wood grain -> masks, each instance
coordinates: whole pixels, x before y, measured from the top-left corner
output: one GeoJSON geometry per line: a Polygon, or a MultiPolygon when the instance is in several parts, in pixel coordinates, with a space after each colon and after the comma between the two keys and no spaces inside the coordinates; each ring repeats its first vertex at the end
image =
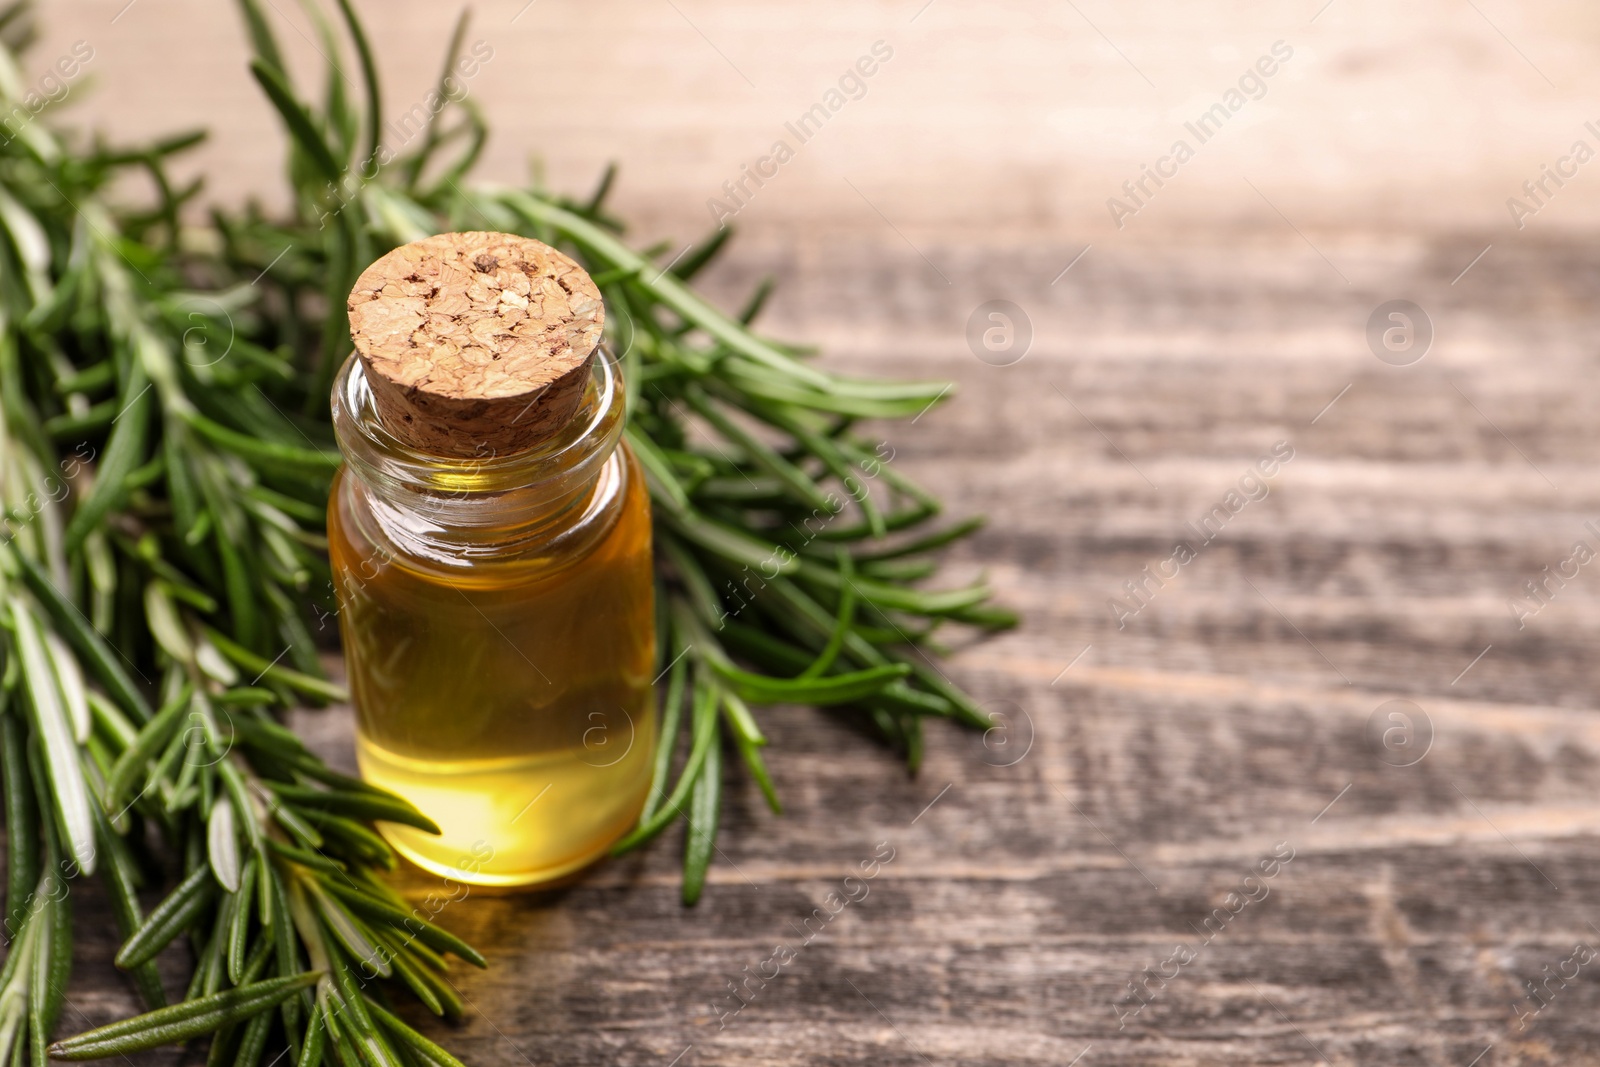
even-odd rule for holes
{"type": "MultiPolygon", "coordinates": [[[[827,3],[757,7],[721,0],[569,5],[498,0],[481,6],[473,32],[496,50],[470,88],[494,124],[487,175],[519,182],[534,151],[555,188],[578,191],[612,158],[624,164],[615,207],[650,239],[703,233],[708,199],[880,36],[897,56],[735,220],[749,234],[707,278],[722,306],[736,307],[764,273],[781,282],[764,322],[852,372],[954,379],[952,401],[882,432],[900,467],[990,525],[951,554],[950,582],[984,571],[1025,625],[989,643],[962,641],[945,669],[1009,723],[990,737],[932,728],[924,771],[913,780],[847,716],[783,707],[762,713],[785,817],[772,818],[736,769],[706,898],[692,911],[676,903],[677,835],[556,891],[515,897],[475,893],[440,916],[489,955],[492,968],[454,977],[472,1007],[461,1026],[417,1023],[478,1067],[560,1064],[1543,1065],[1600,1064],[1598,964],[1528,994],[1600,933],[1600,728],[1594,715],[1600,604],[1591,563],[1518,625],[1515,598],[1600,526],[1596,279],[1590,169],[1518,230],[1505,204],[1595,120],[1595,11],[1575,4],[1280,2],[1210,5],[827,3]],[[1280,36],[1298,53],[1253,108],[1119,230],[1104,203],[1280,36]],[[1294,458],[1123,626],[1110,606],[1281,441],[1294,458]],[[1436,332],[1426,357],[1404,368],[1378,361],[1365,336],[1374,309],[1396,298],[1421,304],[1436,332]],[[965,339],[974,310],[994,298],[1020,306],[1032,327],[1032,348],[1010,367],[980,362],[965,339]],[[806,921],[883,842],[895,857],[808,945],[806,921]],[[781,944],[796,954],[734,1015],[727,984],[762,968],[781,944]],[[1228,902],[1279,844],[1294,850],[1256,903],[1228,902]],[[1193,953],[1135,1015],[1127,984],[1166,970],[1179,944],[1193,953]],[[1409,713],[1421,759],[1382,733],[1409,713]]],[[[243,39],[227,6],[186,0],[62,0],[48,14],[42,60],[89,39],[104,92],[73,96],[80,120],[131,140],[202,122],[216,134],[200,158],[219,195],[279,197],[282,136],[243,71],[243,39]]],[[[370,16],[394,115],[426,92],[452,12],[407,0],[370,16]]],[[[103,939],[82,939],[65,1029],[134,1009],[103,939]]],[[[349,716],[337,710],[295,717],[320,750],[349,764],[349,716]]],[[[319,62],[299,11],[271,5],[300,71],[319,62]]],[[[73,890],[82,929],[110,929],[106,903],[92,884],[73,890]]],[[[408,874],[404,890],[421,900],[432,883],[408,874]]]]}
{"type": "MultiPolygon", "coordinates": [[[[1473,233],[1403,250],[1372,241],[1325,247],[1349,286],[1294,234],[1250,232],[1224,243],[1091,255],[1050,286],[1077,246],[927,246],[948,287],[901,245],[863,243],[853,272],[820,271],[807,243],[740,250],[710,281],[729,302],[762,271],[781,278],[773,328],[829,342],[831,363],[863,372],[943,374],[959,383],[956,400],[883,432],[898,464],[991,525],[952,554],[952,578],[982,570],[1026,620],[1020,632],[960,648],[946,668],[1011,724],[991,737],[933,728],[923,773],[911,779],[846,716],[788,707],[764,712],[774,777],[789,813],[774,819],[736,769],[706,899],[693,910],[676,903],[677,834],[556,891],[521,896],[471,895],[440,916],[489,955],[491,969],[454,976],[471,1010],[459,1027],[419,1022],[474,1064],[1070,1064],[1470,1064],[1600,1063],[1593,964],[1537,1005],[1522,986],[1600,940],[1600,728],[1592,711],[1600,601],[1586,570],[1519,631],[1506,604],[1523,582],[1566,556],[1600,506],[1594,455],[1594,314],[1585,299],[1600,258],[1586,245],[1551,243],[1486,262],[1450,286],[1481,240],[1473,233]],[[1105,604],[1281,439],[1295,447],[1265,499],[1250,504],[1121,630],[1105,604]],[[1379,363],[1363,339],[1367,315],[1399,291],[1423,304],[1438,330],[1434,350],[1410,368],[1379,363]],[[1020,363],[990,367],[966,350],[965,315],[999,292],[1028,311],[1037,339],[1020,363]],[[1406,767],[1368,733],[1375,710],[1395,698],[1413,701],[1433,735],[1425,756],[1406,767]],[[823,925],[815,910],[882,847],[894,850],[861,898],[823,925]],[[1275,848],[1293,849],[1259,900],[1215,918],[1275,848]],[[1135,1015],[1127,984],[1160,970],[1182,944],[1194,954],[1135,1015]],[[763,969],[780,945],[795,955],[734,1014],[727,984],[763,969]]],[[[102,1021],[133,1007],[101,939],[81,944],[68,1024],[102,1021]]],[[[349,717],[338,710],[295,717],[320,750],[349,763],[349,717]]],[[[78,891],[83,928],[110,928],[103,902],[92,885],[78,891]]],[[[433,883],[407,874],[404,889],[421,900],[433,883]]]]}
{"type": "MultiPolygon", "coordinates": [[[[785,136],[798,154],[738,212],[739,226],[786,235],[815,225],[879,226],[879,210],[906,233],[1051,233],[1094,244],[1130,233],[1174,235],[1223,220],[1280,224],[1279,209],[1303,228],[1363,226],[1396,235],[1493,227],[1507,240],[1600,222],[1599,173],[1587,166],[1519,231],[1506,202],[1563,155],[1600,115],[1600,15],[1582,0],[1503,1],[1243,0],[1215,3],[1017,0],[980,4],[940,0],[830,0],[752,5],[739,0],[594,1],[486,0],[474,6],[468,40],[493,52],[464,86],[493,126],[482,170],[495,181],[523,182],[533,165],[561,192],[582,193],[612,160],[622,165],[614,204],[655,239],[662,231],[697,237],[713,222],[707,203],[785,136]],[[1220,134],[1201,146],[1186,128],[1280,40],[1295,53],[1220,134]],[[785,130],[880,40],[895,55],[804,145],[785,130]],[[1119,232],[1106,205],[1182,137],[1197,155],[1119,232]]],[[[282,132],[246,69],[246,42],[234,5],[205,0],[52,0],[31,76],[82,40],[96,52],[71,94],[69,118],[126,142],[205,125],[212,139],[193,159],[212,191],[284,203],[282,132]]],[[[363,0],[387,99],[385,143],[398,149],[414,144],[402,124],[435,85],[458,5],[416,0],[363,0]]],[[[263,4],[306,94],[321,97],[325,50],[299,4],[263,4]]],[[[345,56],[346,92],[361,97],[359,67],[345,56]]]]}

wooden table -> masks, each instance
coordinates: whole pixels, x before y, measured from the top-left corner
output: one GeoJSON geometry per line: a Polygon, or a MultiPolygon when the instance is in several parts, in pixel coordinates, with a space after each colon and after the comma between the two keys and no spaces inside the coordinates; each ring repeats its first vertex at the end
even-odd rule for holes
{"type": "MultiPolygon", "coordinates": [[[[440,916],[490,957],[488,972],[458,972],[470,1016],[461,1026],[425,1025],[472,1065],[667,1064],[1575,1064],[1600,1062],[1592,948],[1600,948],[1600,731],[1591,707],[1600,606],[1591,562],[1519,626],[1509,605],[1523,583],[1568,560],[1577,541],[1599,550],[1600,484],[1592,472],[1596,251],[1582,243],[1505,244],[1451,284],[1493,234],[1396,243],[1283,228],[1096,249],[1051,284],[1082,246],[921,244],[863,232],[744,249],[711,279],[728,302],[762,270],[781,276],[773,330],[827,342],[833,364],[868,373],[947,375],[959,396],[913,423],[883,427],[899,466],[947,496],[955,513],[988,512],[991,525],[951,555],[951,581],[982,569],[1026,622],[1016,634],[961,646],[947,670],[1011,724],[990,737],[933,727],[923,772],[913,779],[848,716],[786,707],[762,715],[786,816],[773,818],[735,765],[718,859],[697,909],[677,903],[679,832],[562,890],[514,897],[473,893],[440,916]],[[1022,306],[1036,335],[1025,359],[1004,368],[975,359],[963,337],[969,312],[994,296],[1022,306]],[[1404,296],[1426,308],[1437,336],[1420,362],[1394,367],[1369,351],[1365,323],[1378,304],[1404,296]],[[1263,497],[1227,512],[1227,495],[1279,441],[1292,448],[1263,497]],[[1161,569],[1185,536],[1198,552],[1134,614],[1123,583],[1161,569]],[[1227,521],[1208,545],[1183,529],[1222,504],[1227,521]],[[854,242],[847,270],[821,273],[817,249],[854,242]],[[829,892],[859,897],[823,923],[829,892]],[[877,856],[876,878],[844,883],[877,856]],[[748,980],[740,1010],[727,983],[748,980]]],[[[68,1025],[132,1010],[99,941],[81,944],[68,1025]]],[[[295,717],[325,752],[349,762],[349,717],[338,710],[295,717]]],[[[83,922],[111,926],[91,886],[78,897],[83,922]]],[[[420,898],[433,884],[413,874],[403,888],[420,898]]]]}
{"type": "MultiPolygon", "coordinates": [[[[488,175],[518,182],[537,151],[557,188],[580,190],[609,158],[624,162],[616,208],[641,224],[641,243],[706,226],[705,203],[877,38],[894,43],[897,59],[737,221],[753,234],[709,280],[726,307],[769,270],[782,282],[766,324],[777,334],[822,343],[833,364],[863,373],[950,377],[960,388],[951,403],[883,432],[900,466],[991,525],[951,554],[950,582],[983,570],[1025,621],[1017,633],[960,648],[947,670],[1012,724],[1003,736],[930,728],[926,765],[915,780],[846,717],[797,708],[762,714],[786,816],[773,818],[735,766],[717,864],[698,908],[677,904],[679,831],[565,890],[521,897],[475,894],[440,916],[489,955],[492,969],[458,975],[472,1014],[460,1027],[426,1026],[476,1067],[564,1064],[1415,1064],[1438,1067],[1600,1063],[1596,984],[1573,948],[1600,945],[1600,734],[1593,714],[1600,560],[1581,567],[1519,626],[1512,604],[1525,583],[1600,543],[1595,356],[1600,252],[1570,228],[1600,218],[1589,169],[1523,232],[1511,229],[1504,200],[1585,132],[1598,72],[1592,5],[1479,3],[1011,4],[599,0],[579,5],[486,0],[472,26],[497,52],[471,90],[492,116],[488,175]],[[1103,204],[1279,36],[1299,51],[1269,94],[1122,231],[1111,227],[1103,204]],[[727,985],[806,937],[805,921],[883,841],[895,858],[734,1016],[727,985]],[[1406,367],[1379,361],[1364,335],[1373,310],[1394,298],[1417,301],[1436,327],[1431,351],[1406,367]],[[1014,366],[980,362],[963,339],[972,310],[997,297],[1024,308],[1035,339],[1014,366]],[[1143,576],[1217,506],[1221,531],[1160,588],[1143,576]],[[1227,495],[1279,441],[1294,449],[1262,498],[1229,512],[1227,495]],[[1580,966],[1531,1000],[1522,984],[1580,966]]],[[[39,64],[91,40],[100,93],[74,93],[71,116],[127,142],[203,123],[215,136],[198,158],[215,196],[278,192],[283,135],[244,69],[244,43],[233,8],[206,0],[57,0],[45,14],[39,64]]],[[[392,118],[430,89],[455,9],[418,0],[360,1],[377,44],[392,118]]],[[[82,941],[67,1027],[133,1011],[105,940],[82,941]]],[[[349,763],[349,717],[336,710],[295,719],[326,753],[349,763]]],[[[296,5],[271,3],[272,19],[306,72],[319,61],[296,5]]],[[[91,885],[75,892],[83,929],[112,926],[91,885]]]]}

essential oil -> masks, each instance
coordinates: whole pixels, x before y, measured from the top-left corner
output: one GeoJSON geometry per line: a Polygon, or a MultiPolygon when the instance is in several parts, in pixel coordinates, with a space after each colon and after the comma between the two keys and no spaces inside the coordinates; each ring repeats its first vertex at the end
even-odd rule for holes
{"type": "Polygon", "coordinates": [[[456,879],[491,885],[529,884],[557,878],[596,860],[634,824],[648,788],[656,728],[651,675],[655,654],[650,512],[643,477],[621,437],[625,413],[619,371],[598,346],[603,320],[598,291],[575,262],[538,242],[500,234],[446,234],[396,249],[365,271],[350,297],[355,352],[334,386],[335,427],[347,460],[330,500],[329,541],[351,690],[357,713],[357,753],[363,777],[408,799],[442,828],[440,835],[386,823],[379,827],[396,849],[421,866],[456,879]]]}

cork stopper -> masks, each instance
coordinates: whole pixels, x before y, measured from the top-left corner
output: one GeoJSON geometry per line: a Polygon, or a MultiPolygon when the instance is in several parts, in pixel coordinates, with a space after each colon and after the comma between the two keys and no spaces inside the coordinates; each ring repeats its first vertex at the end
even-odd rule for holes
{"type": "Polygon", "coordinates": [[[484,457],[522,451],[557,433],[573,415],[582,398],[605,318],[600,293],[586,272],[568,256],[536,240],[501,233],[469,232],[437,235],[396,248],[370,265],[359,277],[347,301],[352,338],[385,428],[402,442],[420,451],[455,457],[484,457]]]}

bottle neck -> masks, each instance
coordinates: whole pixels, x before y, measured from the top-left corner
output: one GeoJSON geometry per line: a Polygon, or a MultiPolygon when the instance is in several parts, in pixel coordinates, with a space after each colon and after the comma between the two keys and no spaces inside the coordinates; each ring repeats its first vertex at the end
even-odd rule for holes
{"type": "Polygon", "coordinates": [[[400,442],[383,424],[359,359],[349,357],[335,381],[332,406],[334,431],[346,461],[345,488],[359,498],[361,518],[371,522],[367,533],[408,555],[450,567],[577,551],[611,526],[626,490],[627,467],[615,453],[624,425],[624,393],[617,366],[600,351],[576,413],[558,433],[529,449],[501,456],[486,442],[479,456],[464,458],[421,453],[400,442]]]}

